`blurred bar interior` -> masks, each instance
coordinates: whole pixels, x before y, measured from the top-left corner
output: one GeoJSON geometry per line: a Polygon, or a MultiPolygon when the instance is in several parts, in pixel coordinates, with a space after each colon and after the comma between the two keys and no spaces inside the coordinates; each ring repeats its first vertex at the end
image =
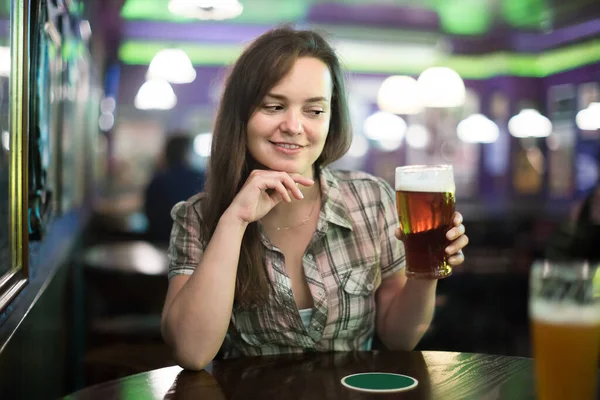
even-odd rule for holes
{"type": "Polygon", "coordinates": [[[531,356],[527,309],[528,271],[534,260],[544,255],[579,212],[582,202],[598,186],[600,149],[600,3],[596,0],[225,0],[212,1],[142,0],[62,0],[18,1],[0,0],[0,129],[2,136],[0,167],[0,221],[10,228],[0,234],[0,272],[17,283],[11,286],[0,283],[0,366],[0,398],[55,398],[93,384],[175,363],[160,337],[159,320],[167,285],[166,239],[169,227],[168,207],[200,190],[211,141],[211,128],[226,71],[249,41],[271,28],[284,24],[323,31],[336,47],[346,69],[354,137],[350,151],[334,167],[367,171],[393,183],[395,166],[410,164],[453,164],[456,183],[457,209],[463,213],[471,242],[466,251],[466,263],[452,278],[439,281],[435,321],[418,349],[531,356]],[[27,183],[17,199],[12,185],[22,173],[27,183]]]}

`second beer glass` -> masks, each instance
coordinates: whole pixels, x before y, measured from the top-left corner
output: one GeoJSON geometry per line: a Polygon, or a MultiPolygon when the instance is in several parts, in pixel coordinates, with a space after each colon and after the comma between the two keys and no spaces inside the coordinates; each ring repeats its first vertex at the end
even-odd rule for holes
{"type": "Polygon", "coordinates": [[[598,267],[585,261],[557,262],[542,260],[533,264],[530,276],[529,311],[531,325],[536,375],[537,396],[538,400],[558,400],[569,399],[588,400],[597,399],[596,391],[598,370],[598,354],[600,350],[600,304],[598,274],[598,267]]]}
{"type": "Polygon", "coordinates": [[[452,269],[447,260],[445,249],[450,242],[446,238],[446,234],[452,227],[452,219],[455,209],[455,186],[452,165],[423,165],[421,166],[408,166],[396,168],[396,197],[398,214],[406,256],[406,275],[410,277],[428,279],[444,278],[452,274],[452,269]]]}

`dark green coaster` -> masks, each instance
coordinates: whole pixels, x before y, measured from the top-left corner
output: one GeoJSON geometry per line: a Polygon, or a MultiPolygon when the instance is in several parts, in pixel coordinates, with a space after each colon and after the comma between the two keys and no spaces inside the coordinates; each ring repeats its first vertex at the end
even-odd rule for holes
{"type": "Polygon", "coordinates": [[[388,393],[399,392],[413,389],[418,385],[418,381],[411,377],[404,375],[389,373],[370,372],[372,373],[362,373],[350,375],[342,378],[341,382],[344,386],[358,391],[376,393],[388,393]]]}

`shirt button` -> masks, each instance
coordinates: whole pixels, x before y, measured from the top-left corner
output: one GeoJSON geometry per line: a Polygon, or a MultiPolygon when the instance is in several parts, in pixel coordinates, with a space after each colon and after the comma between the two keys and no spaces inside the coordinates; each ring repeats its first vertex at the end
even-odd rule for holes
{"type": "Polygon", "coordinates": [[[318,326],[314,328],[318,331],[322,331],[322,327],[320,326],[318,326]]]}
{"type": "Polygon", "coordinates": [[[374,285],[372,284],[367,284],[367,286],[366,286],[369,291],[372,291],[374,289],[374,285]]]}
{"type": "Polygon", "coordinates": [[[307,258],[309,261],[313,261],[314,260],[314,256],[311,254],[309,254],[308,253],[307,258]]]}

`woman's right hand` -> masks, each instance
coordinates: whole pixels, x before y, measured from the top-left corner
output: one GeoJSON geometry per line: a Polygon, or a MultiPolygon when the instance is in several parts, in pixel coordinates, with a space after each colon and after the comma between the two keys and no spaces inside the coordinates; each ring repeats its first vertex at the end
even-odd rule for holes
{"type": "Polygon", "coordinates": [[[282,201],[291,202],[291,195],[299,200],[304,198],[297,184],[305,186],[312,186],[314,181],[299,174],[289,174],[285,172],[272,171],[268,170],[253,170],[250,174],[244,185],[236,196],[226,212],[236,217],[243,223],[247,224],[259,220],[264,216],[273,208],[282,201]]]}

